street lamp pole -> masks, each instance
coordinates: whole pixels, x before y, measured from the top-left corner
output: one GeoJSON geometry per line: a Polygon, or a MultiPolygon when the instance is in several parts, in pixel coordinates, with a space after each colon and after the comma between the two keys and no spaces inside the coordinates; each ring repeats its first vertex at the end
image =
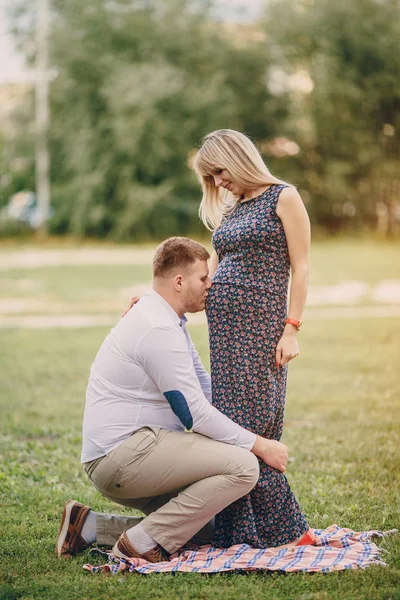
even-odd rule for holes
{"type": "Polygon", "coordinates": [[[36,50],[36,75],[35,98],[36,130],[36,153],[35,164],[36,190],[38,205],[42,221],[39,231],[43,236],[47,236],[47,218],[49,213],[50,201],[49,163],[48,140],[49,118],[49,79],[48,64],[49,60],[48,56],[49,18],[49,0],[37,0],[36,50]]]}

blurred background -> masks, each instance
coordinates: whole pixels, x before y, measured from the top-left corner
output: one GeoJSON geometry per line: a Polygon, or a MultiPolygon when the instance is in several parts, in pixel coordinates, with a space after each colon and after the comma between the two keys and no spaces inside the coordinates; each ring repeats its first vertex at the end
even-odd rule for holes
{"type": "Polygon", "coordinates": [[[1,38],[0,103],[0,236],[4,238],[37,230],[54,235],[130,242],[156,240],[177,234],[203,237],[206,233],[197,216],[201,191],[186,163],[204,134],[223,126],[246,132],[256,141],[272,173],[297,185],[312,219],[315,234],[361,233],[396,238],[400,229],[400,4],[398,0],[214,0],[0,0],[1,38]]]}

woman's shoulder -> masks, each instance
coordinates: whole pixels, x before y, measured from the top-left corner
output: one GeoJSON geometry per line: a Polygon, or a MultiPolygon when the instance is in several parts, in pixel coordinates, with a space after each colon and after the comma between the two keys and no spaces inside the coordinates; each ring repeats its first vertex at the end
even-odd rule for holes
{"type": "Polygon", "coordinates": [[[274,183],[268,186],[261,196],[265,199],[267,200],[272,197],[279,197],[280,194],[286,189],[290,189],[291,187],[290,185],[283,182],[281,183],[274,183]]]}
{"type": "Polygon", "coordinates": [[[268,188],[275,192],[281,193],[283,190],[287,190],[296,189],[295,187],[288,183],[282,182],[278,183],[274,183],[268,188]]]}
{"type": "Polygon", "coordinates": [[[290,190],[289,184],[283,183],[273,183],[267,188],[260,198],[265,207],[271,206],[276,207],[278,201],[282,195],[282,194],[287,193],[286,190],[290,190]]]}
{"type": "Polygon", "coordinates": [[[281,191],[276,206],[276,213],[281,220],[294,217],[302,218],[302,216],[307,215],[307,212],[303,201],[298,191],[295,187],[289,186],[281,191]]]}
{"type": "Polygon", "coordinates": [[[284,211],[286,206],[288,207],[292,206],[301,199],[295,187],[283,182],[281,183],[275,183],[270,186],[262,196],[261,201],[258,205],[260,214],[265,214],[276,219],[282,206],[284,211]]]}
{"type": "Polygon", "coordinates": [[[297,188],[288,184],[277,184],[277,190],[280,204],[290,204],[294,202],[302,201],[299,193],[297,190],[297,188]]]}

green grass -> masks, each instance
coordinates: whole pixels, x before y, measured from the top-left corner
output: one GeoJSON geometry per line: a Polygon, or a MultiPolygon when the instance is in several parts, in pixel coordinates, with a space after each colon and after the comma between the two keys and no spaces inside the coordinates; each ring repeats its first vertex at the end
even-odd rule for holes
{"type": "MultiPolygon", "coordinates": [[[[63,504],[70,496],[102,511],[125,511],[105,500],[89,483],[79,463],[84,395],[90,366],[107,330],[103,328],[85,329],[1,330],[0,364],[0,600],[40,598],[47,600],[148,599],[292,599],[306,600],[345,599],[400,599],[400,535],[394,535],[377,542],[389,552],[385,557],[389,567],[321,575],[265,573],[261,574],[204,576],[196,574],[104,576],[85,573],[81,567],[89,560],[87,551],[68,561],[58,561],[53,551],[63,504]]],[[[290,446],[289,481],[304,511],[313,527],[325,527],[333,523],[358,530],[400,528],[400,400],[400,319],[383,319],[307,321],[300,335],[301,355],[290,367],[284,441],[290,446]]],[[[150,265],[43,267],[35,269],[5,269],[0,271],[0,300],[20,299],[27,301],[23,314],[69,313],[115,313],[116,321],[127,301],[126,288],[134,288],[150,280],[150,265]]],[[[313,285],[333,285],[345,280],[362,280],[373,286],[384,279],[399,279],[400,244],[344,240],[313,243],[311,281],[313,285]]],[[[208,364],[207,334],[204,327],[192,327],[192,336],[206,364],[208,364]]],[[[1,245],[0,256],[20,248],[1,245]]]]}
{"type": "Polygon", "coordinates": [[[344,280],[366,281],[373,286],[383,280],[400,278],[399,266],[400,262],[400,246],[399,239],[395,242],[340,239],[334,240],[312,243],[311,256],[311,284],[316,285],[334,285],[344,280]]]}
{"type": "MultiPolygon", "coordinates": [[[[261,574],[204,576],[198,574],[97,576],[83,572],[82,565],[89,560],[87,551],[68,561],[58,561],[53,551],[63,504],[71,496],[101,511],[123,511],[105,499],[90,485],[79,463],[84,395],[90,365],[106,333],[104,328],[91,329],[30,331],[10,330],[2,331],[0,387],[1,391],[0,455],[0,600],[17,598],[72,599],[225,599],[369,599],[400,598],[400,540],[397,534],[378,543],[390,552],[385,557],[389,567],[321,575],[265,573],[261,574]]],[[[379,319],[366,321],[308,322],[301,335],[301,356],[290,368],[284,440],[289,445],[291,453],[288,474],[292,487],[312,526],[324,527],[334,523],[360,530],[373,528],[392,529],[400,523],[399,481],[400,465],[399,406],[400,320],[379,319]]],[[[206,329],[194,326],[192,336],[207,362],[206,329]]]]}
{"type": "MultiPolygon", "coordinates": [[[[79,266],[43,267],[33,269],[15,268],[0,271],[0,300],[13,299],[25,300],[24,314],[62,313],[75,314],[115,313],[117,318],[129,298],[127,287],[133,291],[151,280],[151,265],[87,265],[83,264],[79,266]]],[[[384,280],[399,279],[400,243],[353,241],[344,239],[333,241],[317,242],[313,244],[311,256],[311,285],[316,286],[334,285],[344,281],[363,281],[373,286],[384,280]]],[[[7,256],[10,250],[8,246],[0,245],[0,256],[7,256]]],[[[98,247],[111,253],[122,248],[116,246],[105,247],[99,245],[98,247]]],[[[359,304],[370,304],[374,301],[367,294],[359,304]]]]}
{"type": "Polygon", "coordinates": [[[81,265],[83,266],[41,267],[33,270],[16,268],[1,272],[1,281],[0,298],[5,299],[9,298],[32,301],[32,305],[27,304],[23,314],[31,314],[48,312],[50,308],[52,313],[72,313],[93,314],[101,312],[115,312],[117,316],[125,306],[129,297],[128,289],[151,281],[151,265],[81,265]]]}

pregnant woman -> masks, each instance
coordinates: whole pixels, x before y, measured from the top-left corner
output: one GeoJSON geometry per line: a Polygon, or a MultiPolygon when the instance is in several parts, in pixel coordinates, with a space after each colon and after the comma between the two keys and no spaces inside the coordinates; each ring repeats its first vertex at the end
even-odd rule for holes
{"type": "MultiPolygon", "coordinates": [[[[244,427],[267,438],[279,440],[282,433],[286,389],[287,363],[299,354],[297,338],[307,293],[309,262],[310,228],[308,216],[303,203],[295,188],[276,178],[269,171],[256,147],[247,136],[232,130],[219,130],[207,135],[192,162],[203,191],[200,214],[205,225],[214,232],[212,238],[214,250],[210,263],[210,274],[213,284],[208,296],[207,309],[210,343],[213,404],[222,412],[244,427]],[[289,307],[287,302],[290,270],[292,275],[289,307]]],[[[213,546],[224,547],[244,543],[260,548],[313,543],[313,536],[283,473],[261,463],[259,482],[252,491],[217,515],[213,546]]]]}

